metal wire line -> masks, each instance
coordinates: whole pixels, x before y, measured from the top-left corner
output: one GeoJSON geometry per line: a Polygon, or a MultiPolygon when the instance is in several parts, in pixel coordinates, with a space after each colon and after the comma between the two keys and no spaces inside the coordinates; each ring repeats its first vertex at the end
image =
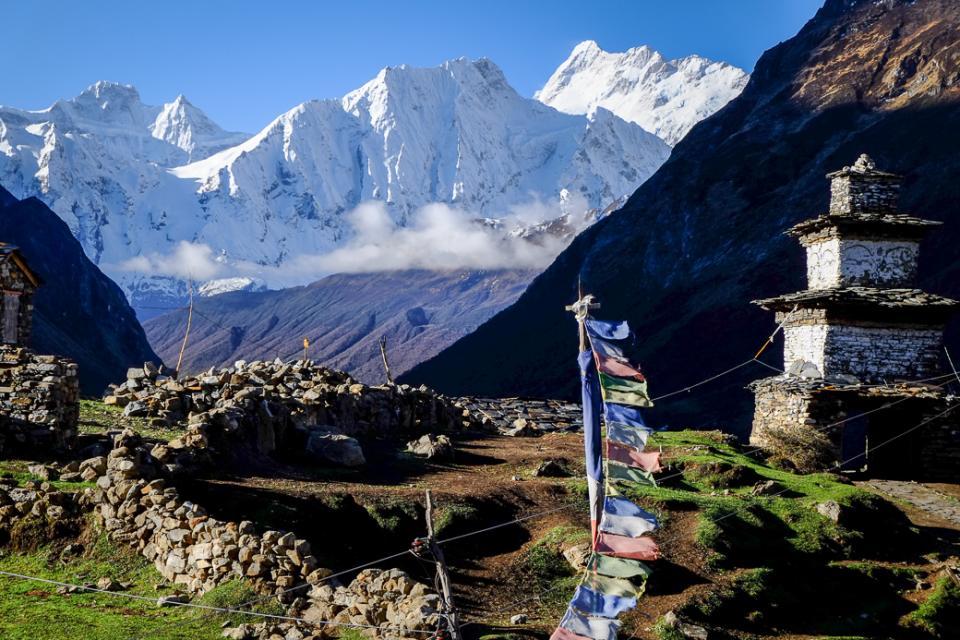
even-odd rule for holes
{"type": "MultiPolygon", "coordinates": [[[[398,558],[408,554],[413,555],[408,548],[407,550],[364,563],[332,574],[323,578],[316,583],[318,585],[330,580],[350,574],[377,564],[398,558]]],[[[241,609],[258,604],[270,599],[277,598],[283,595],[307,588],[311,588],[316,585],[306,582],[282,591],[263,595],[235,606],[234,611],[238,613],[245,613],[241,609]]],[[[194,622],[185,620],[165,628],[166,630],[194,622]]],[[[156,633],[156,631],[140,636],[140,640],[148,638],[156,633]]]]}
{"type": "MultiPolygon", "coordinates": [[[[929,423],[960,407],[960,404],[956,404],[935,415],[925,419],[916,425],[872,447],[873,450],[882,447],[919,429],[929,423]]],[[[539,599],[543,596],[565,585],[555,585],[533,596],[515,601],[509,604],[506,608],[512,608],[530,601],[539,599]]],[[[826,470],[831,471],[840,469],[846,464],[866,455],[866,452],[862,452],[840,462],[826,470]]],[[[713,524],[738,514],[735,510],[716,518],[708,519],[713,524]]],[[[774,498],[792,490],[788,487],[764,498],[774,498]]],[[[678,535],[659,540],[660,543],[666,543],[679,539],[678,535]]],[[[463,626],[479,623],[475,621],[468,621],[463,626]]],[[[674,477],[684,474],[680,473],[659,480],[663,481],[669,477],[674,477]]]]}
{"type": "MultiPolygon", "coordinates": [[[[227,614],[237,614],[248,615],[266,619],[297,622],[315,626],[324,626],[331,625],[348,627],[380,629],[378,625],[368,625],[330,621],[311,621],[298,617],[247,611],[224,607],[219,607],[186,602],[168,601],[169,605],[227,614]]],[[[158,598],[108,590],[22,574],[0,570],[0,575],[12,578],[71,588],[87,592],[91,592],[128,599],[156,603],[158,598]]],[[[434,633],[431,631],[422,631],[405,629],[405,632],[427,634],[434,633]]],[[[163,627],[163,631],[168,631],[177,625],[163,627]]],[[[190,623],[197,622],[191,619],[190,623]]]]}

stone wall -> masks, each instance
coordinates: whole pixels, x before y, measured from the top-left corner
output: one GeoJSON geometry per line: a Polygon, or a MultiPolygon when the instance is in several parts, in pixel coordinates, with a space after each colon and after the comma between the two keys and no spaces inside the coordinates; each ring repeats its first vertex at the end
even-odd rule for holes
{"type": "Polygon", "coordinates": [[[16,448],[44,448],[63,449],[71,447],[77,434],[79,414],[79,385],[77,365],[69,359],[50,355],[38,355],[25,348],[3,345],[0,349],[0,451],[16,448]]]}
{"type": "MultiPolygon", "coordinates": [[[[328,580],[333,571],[319,566],[308,542],[287,531],[258,531],[252,522],[223,521],[210,517],[201,506],[182,499],[176,488],[161,477],[167,467],[162,461],[167,445],[149,445],[128,429],[114,438],[114,447],[107,456],[83,461],[78,467],[89,475],[96,475],[96,489],[86,489],[84,502],[93,506],[98,521],[112,540],[130,545],[154,564],[164,578],[188,593],[199,595],[229,580],[248,580],[263,596],[274,596],[288,607],[288,615],[301,616],[312,624],[293,632],[293,623],[284,623],[280,637],[326,636],[335,630],[335,624],[364,625],[367,635],[403,638],[420,636],[438,625],[439,597],[399,570],[368,570],[360,573],[347,587],[328,580]]],[[[199,464],[211,464],[205,456],[205,440],[195,431],[185,438],[179,457],[196,456],[199,464]]],[[[273,638],[278,625],[250,624],[228,632],[227,637],[248,638],[273,638]]]]}
{"type": "Polygon", "coordinates": [[[891,176],[880,174],[859,173],[854,171],[843,175],[837,175],[831,179],[830,186],[831,197],[830,202],[830,214],[871,213],[896,213],[900,188],[899,181],[891,176]]]}
{"type": "Polygon", "coordinates": [[[852,375],[864,382],[881,382],[894,379],[919,379],[937,375],[942,344],[942,331],[938,329],[926,329],[907,327],[874,327],[838,324],[803,324],[784,327],[784,368],[788,368],[798,360],[813,363],[823,375],[852,375]]]}
{"type": "Polygon", "coordinates": [[[4,259],[0,260],[0,311],[0,341],[23,346],[29,346],[32,334],[33,306],[33,296],[34,288],[8,254],[4,259]],[[16,341],[7,340],[4,329],[5,306],[9,302],[15,302],[18,306],[16,322],[16,341]]]}
{"type": "Polygon", "coordinates": [[[865,429],[865,457],[850,460],[849,469],[861,469],[865,464],[867,473],[875,477],[905,477],[932,480],[955,480],[960,457],[960,409],[925,423],[919,428],[908,431],[948,408],[953,400],[942,389],[910,383],[888,387],[865,387],[857,384],[831,383],[820,380],[807,380],[791,376],[777,376],[756,381],[749,386],[755,395],[755,410],[750,442],[803,472],[833,469],[845,458],[854,458],[849,451],[843,451],[844,428],[865,429]]]}
{"type": "Polygon", "coordinates": [[[872,240],[849,238],[831,238],[806,245],[808,288],[817,290],[834,287],[855,286],[896,287],[911,287],[916,279],[919,241],[872,240]]]}

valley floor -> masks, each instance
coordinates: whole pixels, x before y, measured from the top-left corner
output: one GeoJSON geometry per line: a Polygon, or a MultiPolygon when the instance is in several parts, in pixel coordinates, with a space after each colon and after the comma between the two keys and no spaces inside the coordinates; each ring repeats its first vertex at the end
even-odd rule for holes
{"type": "MultiPolygon", "coordinates": [[[[888,483],[855,483],[830,474],[796,475],[770,467],[717,432],[680,431],[656,434],[650,446],[662,447],[667,464],[659,487],[632,487],[629,497],[657,514],[663,526],[657,537],[664,553],[636,610],[624,616],[624,637],[671,640],[685,636],[663,621],[671,610],[687,625],[708,630],[711,638],[954,638],[960,614],[960,587],[957,583],[960,524],[926,504],[895,493],[888,483]],[[892,502],[878,496],[894,493],[892,502]]],[[[405,550],[416,537],[424,535],[423,491],[431,489],[438,507],[434,520],[454,579],[455,599],[463,610],[466,638],[545,638],[556,624],[578,580],[563,554],[588,540],[580,434],[556,431],[533,439],[476,433],[457,438],[454,462],[435,464],[398,452],[395,443],[369,449],[367,467],[352,471],[320,469],[285,460],[185,481],[179,489],[218,518],[254,521],[258,527],[293,531],[310,541],[320,564],[338,571],[405,550]],[[568,477],[545,477],[535,472],[545,460],[555,460],[568,477]],[[523,623],[510,624],[518,613],[527,617],[523,623]]],[[[216,637],[220,621],[151,605],[119,606],[95,595],[59,596],[55,588],[0,579],[0,636],[20,638],[216,637]],[[100,631],[63,633],[40,621],[61,619],[100,631]],[[159,628],[172,621],[182,622],[164,634],[159,628]]],[[[107,564],[102,541],[89,531],[91,553],[76,564],[59,562],[55,547],[3,551],[0,568],[75,582],[107,575],[132,582],[131,591],[154,594],[153,585],[162,582],[149,565],[135,558],[107,564]]],[[[84,430],[93,433],[125,424],[113,409],[89,402],[84,404],[84,430]]],[[[960,490],[954,485],[914,485],[913,491],[939,495],[940,506],[955,507],[960,490]]],[[[432,566],[409,557],[389,563],[432,585],[432,566]]],[[[3,469],[25,480],[25,463],[5,461],[3,469]]],[[[229,604],[233,593],[204,595],[229,604]]],[[[168,431],[151,434],[164,440],[168,431]]]]}

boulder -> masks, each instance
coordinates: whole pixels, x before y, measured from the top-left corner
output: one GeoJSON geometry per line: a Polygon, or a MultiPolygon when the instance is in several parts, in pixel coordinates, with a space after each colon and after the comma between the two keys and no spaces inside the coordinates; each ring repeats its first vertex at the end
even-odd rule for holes
{"type": "Polygon", "coordinates": [[[407,443],[407,451],[416,455],[424,457],[429,460],[452,460],[454,456],[454,449],[452,441],[445,435],[425,434],[418,439],[407,443]]]}
{"type": "Polygon", "coordinates": [[[842,514],[841,506],[835,501],[829,500],[824,502],[818,503],[815,506],[818,513],[836,523],[840,521],[842,514]]]}
{"type": "Polygon", "coordinates": [[[355,467],[364,465],[366,461],[361,446],[356,439],[345,435],[320,432],[315,431],[309,436],[306,446],[306,452],[317,461],[345,467],[355,467]]]}
{"type": "Polygon", "coordinates": [[[534,475],[538,477],[570,477],[572,474],[561,461],[552,459],[541,462],[540,464],[534,472],[534,475]]]}
{"type": "Polygon", "coordinates": [[[59,472],[57,468],[51,465],[40,464],[28,465],[28,472],[32,475],[46,481],[55,480],[59,479],[59,472]]]}

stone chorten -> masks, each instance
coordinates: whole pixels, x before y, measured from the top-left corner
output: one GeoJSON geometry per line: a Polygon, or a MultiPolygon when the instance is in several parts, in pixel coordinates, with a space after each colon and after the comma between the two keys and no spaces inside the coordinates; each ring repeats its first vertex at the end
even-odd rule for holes
{"type": "MultiPolygon", "coordinates": [[[[920,463],[925,450],[945,445],[943,465],[955,464],[960,457],[960,437],[956,428],[942,425],[921,429],[906,442],[871,453],[870,444],[874,446],[942,410],[951,400],[942,389],[922,381],[938,375],[945,325],[958,302],[915,289],[920,239],[930,229],[941,224],[897,212],[901,176],[877,170],[869,156],[861,155],[854,165],[826,175],[832,181],[829,213],[800,223],[786,231],[806,249],[808,289],[754,302],[776,313],[776,321],[783,324],[785,374],[752,383],[756,401],[751,442],[825,467],[845,460],[844,468],[885,475],[921,475],[895,471],[895,460],[904,461],[904,447],[913,463],[920,463]],[[864,417],[856,416],[892,402],[896,405],[864,417]],[[819,447],[819,451],[799,452],[797,447],[819,447]]],[[[938,467],[925,457],[925,467],[938,467]]]]}

